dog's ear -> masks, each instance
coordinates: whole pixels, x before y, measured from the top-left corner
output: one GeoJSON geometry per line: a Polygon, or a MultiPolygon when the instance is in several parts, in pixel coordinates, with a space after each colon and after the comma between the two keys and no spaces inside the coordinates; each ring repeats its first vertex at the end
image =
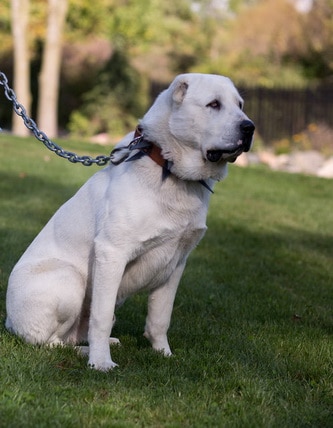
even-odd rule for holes
{"type": "Polygon", "coordinates": [[[176,82],[175,89],[174,89],[172,97],[175,102],[180,104],[181,103],[182,103],[185,97],[187,90],[189,86],[187,82],[183,80],[179,80],[181,81],[176,82]]]}

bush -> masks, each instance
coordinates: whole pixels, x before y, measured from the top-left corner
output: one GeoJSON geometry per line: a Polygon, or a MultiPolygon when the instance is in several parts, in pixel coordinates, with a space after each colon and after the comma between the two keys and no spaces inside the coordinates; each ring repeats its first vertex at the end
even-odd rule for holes
{"type": "Polygon", "coordinates": [[[333,139],[333,129],[323,123],[310,123],[303,131],[293,135],[291,138],[284,138],[273,142],[274,151],[278,154],[282,154],[289,153],[296,150],[303,151],[312,150],[316,150],[327,156],[331,156],[333,153],[333,147],[332,143],[333,139]]]}
{"type": "Polygon", "coordinates": [[[100,74],[97,80],[97,84],[83,96],[83,103],[82,107],[71,114],[70,121],[68,125],[71,134],[87,137],[97,133],[105,132],[113,136],[117,136],[122,135],[135,127],[138,118],[142,116],[146,109],[148,102],[148,88],[147,81],[131,66],[126,54],[120,51],[115,51],[112,57],[100,74]]]}

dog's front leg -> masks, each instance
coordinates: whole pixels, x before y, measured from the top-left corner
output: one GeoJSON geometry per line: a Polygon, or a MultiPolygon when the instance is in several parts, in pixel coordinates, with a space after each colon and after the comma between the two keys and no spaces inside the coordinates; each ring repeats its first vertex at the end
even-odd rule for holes
{"type": "Polygon", "coordinates": [[[107,247],[103,246],[101,250],[96,249],[96,258],[94,267],[91,311],[90,316],[88,337],[89,345],[89,366],[98,370],[105,371],[113,368],[118,365],[112,361],[110,352],[109,339],[112,327],[116,300],[118,290],[123,274],[125,267],[125,263],[122,263],[121,258],[113,251],[107,251],[107,247]]]}
{"type": "Polygon", "coordinates": [[[167,282],[162,286],[152,291],[149,296],[148,303],[148,313],[146,321],[144,336],[151,342],[153,349],[163,352],[164,356],[169,356],[172,354],[167,337],[167,333],[170,323],[174,301],[178,286],[180,280],[185,266],[185,262],[177,267],[167,282]]]}

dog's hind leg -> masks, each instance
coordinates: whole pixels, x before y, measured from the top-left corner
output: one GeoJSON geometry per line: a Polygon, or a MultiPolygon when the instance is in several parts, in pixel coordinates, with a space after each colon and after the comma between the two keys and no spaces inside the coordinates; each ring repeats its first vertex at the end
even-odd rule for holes
{"type": "Polygon", "coordinates": [[[34,265],[22,265],[14,270],[9,280],[7,295],[7,314],[6,327],[12,332],[20,336],[29,343],[57,345],[67,341],[72,342],[68,335],[76,336],[74,330],[78,324],[85,292],[85,287],[83,279],[73,267],[64,263],[59,266],[54,263],[53,268],[41,270],[41,263],[39,273],[34,265]]]}

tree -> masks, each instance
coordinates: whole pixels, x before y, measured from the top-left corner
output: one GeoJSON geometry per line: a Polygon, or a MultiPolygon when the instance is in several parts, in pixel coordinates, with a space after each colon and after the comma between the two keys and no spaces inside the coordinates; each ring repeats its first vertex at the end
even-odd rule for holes
{"type": "Polygon", "coordinates": [[[269,87],[283,85],[303,86],[308,82],[303,74],[299,59],[300,52],[304,50],[304,38],[301,15],[290,0],[241,0],[233,2],[237,13],[231,14],[224,26],[217,27],[212,41],[216,45],[214,58],[212,55],[197,71],[221,73],[229,76],[239,85],[259,85],[269,87]]]}
{"type": "Polygon", "coordinates": [[[68,5],[68,0],[48,0],[48,15],[47,30],[42,61],[42,67],[39,79],[39,90],[38,111],[37,118],[38,126],[51,137],[57,136],[58,101],[60,73],[62,38],[62,32],[66,16],[68,5]]]}
{"type": "MultiPolygon", "coordinates": [[[[30,98],[30,69],[28,47],[28,29],[29,7],[29,0],[12,0],[11,5],[12,25],[12,29],[14,48],[14,86],[18,99],[25,107],[28,115],[30,111],[31,96],[30,98]]],[[[17,135],[24,136],[28,135],[29,131],[25,126],[21,118],[14,112],[13,115],[13,133],[17,135]]]]}
{"type": "Polygon", "coordinates": [[[304,69],[304,73],[308,79],[319,79],[332,78],[333,72],[333,22],[332,18],[333,10],[333,0],[314,0],[311,10],[303,16],[303,34],[304,48],[298,58],[304,69]]]}

